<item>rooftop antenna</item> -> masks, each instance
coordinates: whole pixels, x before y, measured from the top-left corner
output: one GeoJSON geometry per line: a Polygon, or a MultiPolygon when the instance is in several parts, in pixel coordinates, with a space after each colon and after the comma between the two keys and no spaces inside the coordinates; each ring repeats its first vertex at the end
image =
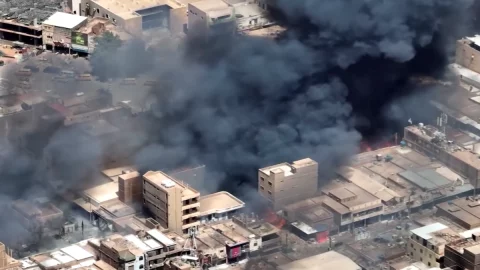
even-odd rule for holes
{"type": "Polygon", "coordinates": [[[188,237],[187,241],[185,241],[183,249],[188,249],[192,252],[196,252],[197,248],[196,239],[197,232],[197,228],[196,227],[192,227],[188,229],[188,237]],[[191,242],[191,247],[189,248],[187,248],[189,242],[191,242]]]}

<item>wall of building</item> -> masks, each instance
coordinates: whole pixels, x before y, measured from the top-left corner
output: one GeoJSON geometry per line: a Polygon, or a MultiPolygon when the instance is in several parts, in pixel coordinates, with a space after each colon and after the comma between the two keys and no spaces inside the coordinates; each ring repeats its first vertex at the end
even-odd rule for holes
{"type": "Polygon", "coordinates": [[[280,172],[276,173],[270,170],[270,176],[260,171],[258,177],[260,194],[271,202],[272,206],[275,210],[280,209],[286,205],[298,201],[314,196],[317,192],[318,188],[318,163],[310,166],[299,168],[291,175],[285,176],[284,172],[280,172]]]}
{"type": "Polygon", "coordinates": [[[203,35],[207,34],[208,26],[207,20],[208,18],[207,14],[201,10],[190,4],[188,6],[188,15],[187,13],[188,19],[188,29],[194,33],[199,35],[203,35]]]}
{"type": "Polygon", "coordinates": [[[141,35],[142,31],[142,17],[138,16],[132,17],[125,19],[121,17],[107,9],[95,3],[88,1],[82,0],[82,10],[84,10],[88,16],[106,18],[112,21],[113,23],[122,28],[127,32],[132,35],[137,36],[141,35]],[[88,2],[89,4],[89,9],[86,8],[88,2]]]}
{"type": "Polygon", "coordinates": [[[404,138],[407,143],[407,146],[419,152],[436,158],[440,161],[444,163],[450,168],[459,173],[463,175],[469,179],[472,185],[477,185],[477,188],[480,187],[480,171],[470,165],[464,161],[456,157],[451,153],[440,147],[439,147],[431,142],[426,140],[409,130],[405,128],[404,134],[404,138]]]}
{"type": "Polygon", "coordinates": [[[172,9],[170,10],[169,21],[170,19],[169,29],[172,34],[175,34],[184,33],[184,31],[187,27],[188,23],[187,11],[187,7],[184,7],[180,8],[172,9]]]}
{"type": "Polygon", "coordinates": [[[457,40],[456,49],[456,54],[455,61],[456,63],[474,71],[478,73],[480,73],[480,51],[474,48],[469,45],[470,41],[463,39],[458,41],[457,40]]]}
{"type": "Polygon", "coordinates": [[[423,245],[424,239],[419,238],[418,240],[416,235],[412,235],[409,239],[407,249],[407,253],[414,261],[418,261],[422,262],[430,267],[440,267],[440,265],[437,261],[441,256],[431,249],[439,250],[436,252],[440,252],[439,248],[443,249],[443,247],[434,247],[432,246],[428,247],[423,245]]]}

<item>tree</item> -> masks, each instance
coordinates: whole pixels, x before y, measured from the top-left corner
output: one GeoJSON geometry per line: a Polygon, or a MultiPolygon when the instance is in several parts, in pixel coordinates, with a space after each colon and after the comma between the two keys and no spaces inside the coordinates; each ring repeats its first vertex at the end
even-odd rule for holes
{"type": "Polygon", "coordinates": [[[93,75],[97,76],[100,81],[105,81],[110,78],[114,78],[118,77],[119,73],[119,68],[116,60],[118,56],[118,50],[122,47],[122,42],[118,36],[109,31],[105,31],[101,36],[95,38],[95,49],[90,58],[90,61],[93,75]]]}

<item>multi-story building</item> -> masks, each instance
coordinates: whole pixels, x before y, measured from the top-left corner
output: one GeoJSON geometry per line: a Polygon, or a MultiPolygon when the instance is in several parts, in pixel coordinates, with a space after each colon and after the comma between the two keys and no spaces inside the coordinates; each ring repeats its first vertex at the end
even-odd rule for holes
{"type": "Polygon", "coordinates": [[[291,164],[287,163],[283,163],[259,169],[258,176],[258,188],[260,195],[265,198],[273,209],[278,210],[285,205],[311,197],[317,193],[318,187],[318,163],[309,158],[296,161],[291,164]]]}
{"type": "Polygon", "coordinates": [[[460,239],[460,235],[459,235],[445,225],[440,223],[434,223],[411,231],[411,235],[408,242],[407,250],[407,254],[416,261],[422,262],[430,267],[438,267],[443,266],[442,263],[446,244],[460,239]]]}
{"type": "Polygon", "coordinates": [[[71,49],[72,41],[72,36],[75,36],[76,31],[87,24],[87,17],[80,16],[66,13],[62,12],[56,12],[45,21],[42,25],[42,30],[43,44],[47,50],[65,50],[69,51],[71,49]]]}
{"type": "Polygon", "coordinates": [[[470,182],[473,185],[477,188],[480,186],[480,162],[479,155],[470,149],[467,149],[457,144],[453,141],[447,140],[446,136],[436,128],[432,126],[424,126],[421,124],[417,126],[409,126],[404,129],[404,139],[409,147],[419,152],[424,153],[429,156],[434,157],[445,164],[450,168],[466,177],[470,182]]]}
{"type": "Polygon", "coordinates": [[[473,234],[472,237],[461,239],[453,242],[446,245],[445,249],[444,260],[444,266],[450,269],[459,270],[480,270],[480,238],[478,234],[473,234]]]}
{"type": "Polygon", "coordinates": [[[199,201],[200,193],[191,187],[184,184],[176,180],[164,173],[159,171],[156,172],[150,171],[143,175],[143,187],[144,205],[158,222],[164,227],[181,234],[188,234],[190,229],[199,225],[200,205],[199,201]]]}
{"type": "Polygon", "coordinates": [[[8,250],[4,244],[0,242],[0,270],[17,270],[21,269],[21,263],[18,261],[13,259],[9,253],[8,250]]]}
{"type": "Polygon", "coordinates": [[[467,37],[457,41],[456,48],[456,55],[455,62],[460,65],[476,72],[480,74],[480,36],[478,35],[472,37],[467,37]]]}
{"type": "Polygon", "coordinates": [[[221,0],[203,0],[198,2],[188,3],[188,32],[197,35],[202,36],[214,32],[231,33],[232,35],[235,31],[235,15],[234,8],[221,0]]]}

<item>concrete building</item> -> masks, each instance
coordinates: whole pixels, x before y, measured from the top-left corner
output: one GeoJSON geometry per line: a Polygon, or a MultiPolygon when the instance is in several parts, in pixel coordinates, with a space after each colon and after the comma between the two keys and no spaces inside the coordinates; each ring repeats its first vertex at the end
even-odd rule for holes
{"type": "Polygon", "coordinates": [[[480,203],[473,197],[470,196],[466,198],[461,198],[447,202],[444,202],[436,205],[437,209],[436,215],[446,217],[453,221],[459,225],[469,230],[480,227],[480,207],[480,203]]]}
{"type": "Polygon", "coordinates": [[[80,53],[86,53],[91,54],[95,49],[96,43],[95,38],[100,36],[107,31],[112,33],[120,38],[120,40],[125,41],[130,40],[132,36],[119,27],[115,25],[112,21],[106,18],[100,17],[95,17],[93,18],[89,18],[86,24],[75,32],[74,37],[72,41],[71,48],[73,52],[80,53]]]}
{"type": "Polygon", "coordinates": [[[95,253],[91,247],[85,242],[82,242],[72,245],[56,250],[39,254],[29,257],[30,261],[22,261],[22,264],[29,265],[36,264],[41,270],[75,269],[81,267],[90,267],[94,265],[96,261],[95,257],[95,253]]]}
{"type": "Polygon", "coordinates": [[[434,157],[445,164],[450,168],[464,176],[476,187],[480,187],[480,160],[477,153],[461,146],[452,141],[447,140],[446,136],[436,128],[432,126],[426,126],[421,125],[417,126],[409,126],[404,129],[404,139],[409,147],[413,148],[415,150],[426,154],[427,155],[434,157]]]}
{"type": "Polygon", "coordinates": [[[21,264],[18,260],[13,259],[9,251],[4,244],[0,242],[0,270],[20,270],[21,268],[21,264]]]}
{"type": "Polygon", "coordinates": [[[467,37],[457,41],[456,48],[456,52],[455,63],[465,67],[480,74],[480,35],[476,35],[473,37],[467,37]]]}
{"type": "Polygon", "coordinates": [[[164,227],[181,234],[188,234],[190,228],[196,228],[200,223],[199,219],[200,211],[200,203],[199,201],[200,193],[194,189],[180,182],[161,172],[156,172],[150,171],[143,175],[143,187],[144,205],[158,222],[164,227]]]}
{"type": "Polygon", "coordinates": [[[125,236],[117,235],[113,235],[100,242],[99,250],[101,259],[116,269],[123,269],[128,270],[132,269],[137,270],[145,269],[149,270],[158,269],[163,269],[168,259],[180,256],[184,250],[177,243],[158,230],[155,229],[139,235],[130,234],[125,236]]]}
{"type": "Polygon", "coordinates": [[[450,243],[459,240],[461,236],[446,226],[440,223],[434,223],[411,231],[411,235],[408,241],[407,250],[407,254],[416,261],[419,261],[431,267],[440,267],[445,251],[445,246],[450,243]]]}
{"type": "Polygon", "coordinates": [[[267,223],[262,220],[241,215],[237,217],[231,218],[233,222],[251,233],[249,237],[250,241],[250,251],[256,251],[260,252],[267,253],[278,250],[281,246],[281,240],[279,234],[280,230],[269,223],[267,223]]]}
{"type": "Polygon", "coordinates": [[[217,32],[234,34],[236,29],[235,24],[235,15],[234,8],[221,0],[203,0],[198,2],[188,3],[188,32],[195,35],[202,36],[217,32]]]}
{"type": "Polygon", "coordinates": [[[258,188],[260,195],[264,197],[269,203],[272,208],[279,211],[284,206],[313,196],[317,193],[318,187],[318,163],[309,158],[296,161],[291,164],[287,163],[283,163],[259,169],[258,176],[258,188]]]}
{"type": "Polygon", "coordinates": [[[242,209],[246,204],[231,194],[223,191],[203,196],[199,198],[200,205],[199,212],[200,210],[199,219],[202,224],[224,220],[230,219],[232,217],[236,214],[238,210],[242,209]]]}
{"type": "Polygon", "coordinates": [[[55,51],[56,50],[64,50],[70,51],[72,44],[72,37],[75,37],[76,31],[87,24],[87,17],[79,16],[61,12],[56,12],[50,17],[42,24],[42,30],[43,44],[46,49],[55,51]]]}
{"type": "Polygon", "coordinates": [[[278,267],[279,270],[330,270],[334,269],[351,270],[359,270],[363,269],[349,258],[335,251],[330,251],[328,252],[298,260],[292,262],[278,267]]]}
{"type": "Polygon", "coordinates": [[[183,33],[187,26],[187,7],[185,3],[190,2],[185,0],[155,0],[151,1],[147,0],[132,1],[122,2],[114,0],[81,0],[80,7],[80,15],[106,18],[132,35],[137,36],[143,33],[143,31],[151,29],[168,29],[172,34],[183,33]]]}
{"type": "Polygon", "coordinates": [[[446,245],[444,259],[444,266],[456,270],[480,270],[480,240],[478,235],[472,235],[472,237],[459,240],[446,245]]]}
{"type": "Polygon", "coordinates": [[[341,231],[346,230],[352,226],[364,226],[379,221],[383,213],[383,205],[381,200],[352,183],[342,185],[342,186],[328,191],[328,197],[323,201],[323,205],[334,214],[334,221],[341,231]]]}
{"type": "Polygon", "coordinates": [[[52,229],[58,229],[62,227],[64,220],[63,212],[52,204],[48,202],[38,201],[34,202],[30,202],[22,200],[18,200],[12,203],[12,211],[13,215],[25,228],[29,229],[33,229],[39,226],[52,229]]]}
{"type": "Polygon", "coordinates": [[[15,20],[0,19],[0,39],[7,40],[17,42],[21,42],[30,45],[38,46],[42,45],[42,28],[40,24],[34,25],[29,25],[23,24],[15,20]]]}
{"type": "Polygon", "coordinates": [[[236,28],[239,33],[246,32],[258,29],[266,28],[275,24],[271,18],[266,12],[262,5],[256,1],[248,0],[224,0],[226,3],[234,8],[236,28]]]}

